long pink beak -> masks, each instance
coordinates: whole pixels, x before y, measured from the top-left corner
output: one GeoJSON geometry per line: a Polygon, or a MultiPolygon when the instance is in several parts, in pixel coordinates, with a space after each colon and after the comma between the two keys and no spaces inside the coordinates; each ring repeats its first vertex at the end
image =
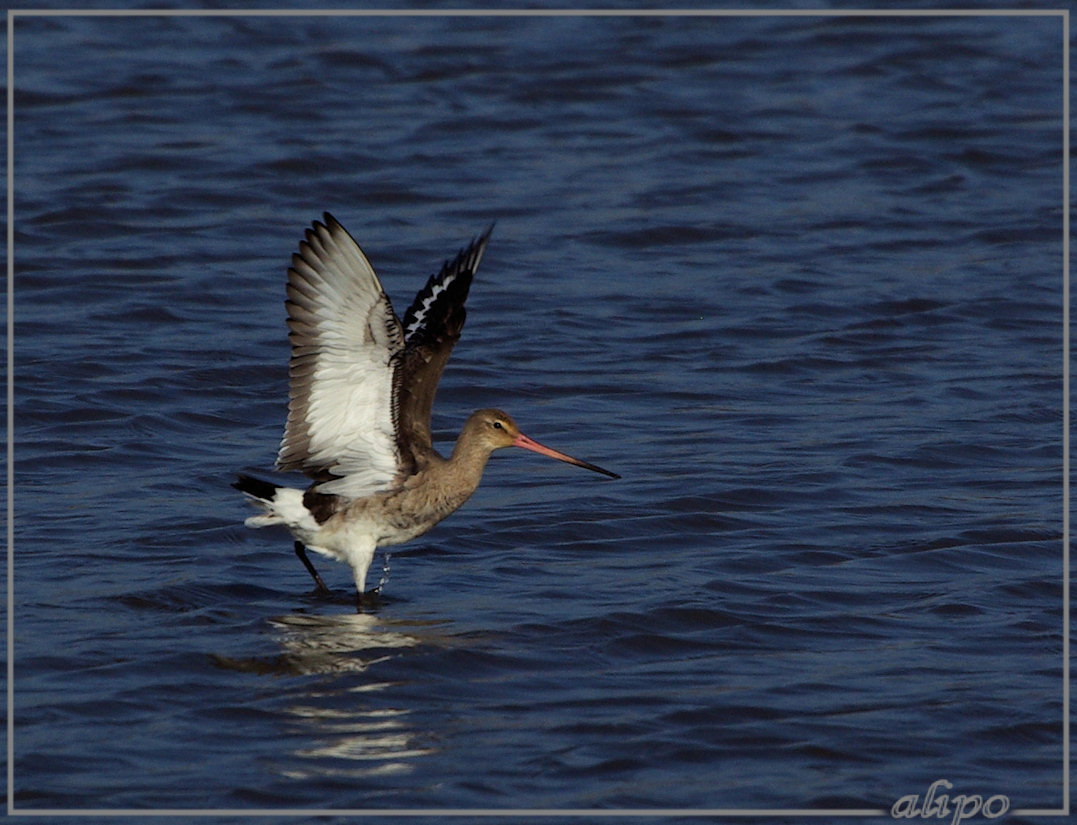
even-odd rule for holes
{"type": "Polygon", "coordinates": [[[552,458],[597,472],[613,478],[621,478],[618,474],[552,449],[541,444],[520,433],[515,439],[512,446],[521,447],[552,458]]]}

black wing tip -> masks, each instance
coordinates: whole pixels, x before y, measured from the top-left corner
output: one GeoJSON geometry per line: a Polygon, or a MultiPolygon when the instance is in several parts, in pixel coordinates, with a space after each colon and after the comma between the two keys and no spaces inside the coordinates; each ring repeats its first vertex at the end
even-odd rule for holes
{"type": "Polygon", "coordinates": [[[475,275],[489,239],[496,223],[492,222],[484,232],[477,237],[473,237],[469,244],[460,250],[454,258],[445,260],[439,272],[431,276],[428,285],[450,276],[467,275],[469,279],[475,275]]]}
{"type": "Polygon", "coordinates": [[[437,272],[430,276],[430,282],[453,273],[459,274],[465,272],[474,275],[482,255],[491,235],[495,225],[496,221],[491,223],[481,234],[472,237],[468,243],[459,249],[454,257],[445,259],[437,272]]]}
{"type": "Polygon", "coordinates": [[[480,256],[491,236],[496,224],[496,220],[493,220],[488,226],[478,237],[473,239],[467,248],[463,252],[463,254],[471,250],[477,250],[480,256]]]}
{"type": "Polygon", "coordinates": [[[440,331],[447,325],[454,327],[457,332],[463,325],[465,316],[464,305],[474,276],[496,222],[492,222],[482,234],[474,238],[451,259],[446,259],[438,271],[430,276],[405,313],[402,326],[409,342],[425,339],[431,325],[431,311],[442,317],[432,325],[440,331]],[[435,292],[440,286],[440,293],[435,296],[435,292]]]}

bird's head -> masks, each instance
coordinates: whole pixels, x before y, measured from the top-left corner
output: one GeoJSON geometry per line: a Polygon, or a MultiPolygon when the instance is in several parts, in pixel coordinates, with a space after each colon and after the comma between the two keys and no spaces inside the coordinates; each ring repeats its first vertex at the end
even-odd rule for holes
{"type": "Polygon", "coordinates": [[[506,447],[520,447],[568,463],[578,466],[615,478],[620,476],[597,466],[544,446],[523,434],[513,419],[506,413],[497,409],[482,409],[472,414],[465,425],[464,432],[474,436],[489,452],[506,447]]]}

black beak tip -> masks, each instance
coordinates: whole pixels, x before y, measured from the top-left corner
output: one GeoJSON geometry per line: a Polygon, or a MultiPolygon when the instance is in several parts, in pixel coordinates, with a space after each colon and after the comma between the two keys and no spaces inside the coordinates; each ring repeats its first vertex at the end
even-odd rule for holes
{"type": "Polygon", "coordinates": [[[586,468],[606,476],[613,479],[621,479],[620,475],[613,472],[589,463],[584,465],[586,468]]]}

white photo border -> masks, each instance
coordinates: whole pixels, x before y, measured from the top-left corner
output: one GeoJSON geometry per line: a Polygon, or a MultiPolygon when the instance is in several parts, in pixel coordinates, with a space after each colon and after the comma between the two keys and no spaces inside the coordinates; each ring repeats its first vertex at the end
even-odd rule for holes
{"type": "Polygon", "coordinates": [[[72,809],[16,808],[14,802],[14,554],[14,190],[14,88],[15,20],[30,17],[280,17],[293,16],[434,17],[818,17],[1056,17],[1061,20],[1063,43],[1062,85],[1063,153],[1063,400],[1063,607],[1062,626],[1063,702],[1062,807],[1055,809],[1014,809],[1010,816],[1070,816],[1070,415],[1069,314],[1070,206],[1070,110],[1069,9],[768,9],[322,9],[304,10],[282,9],[9,9],[7,13],[7,149],[6,160],[7,182],[7,340],[7,437],[6,446],[7,632],[7,815],[111,817],[136,816],[206,817],[211,816],[356,816],[408,817],[421,816],[487,817],[492,816],[541,817],[840,817],[892,816],[890,810],[878,809],[493,809],[72,809]]]}

